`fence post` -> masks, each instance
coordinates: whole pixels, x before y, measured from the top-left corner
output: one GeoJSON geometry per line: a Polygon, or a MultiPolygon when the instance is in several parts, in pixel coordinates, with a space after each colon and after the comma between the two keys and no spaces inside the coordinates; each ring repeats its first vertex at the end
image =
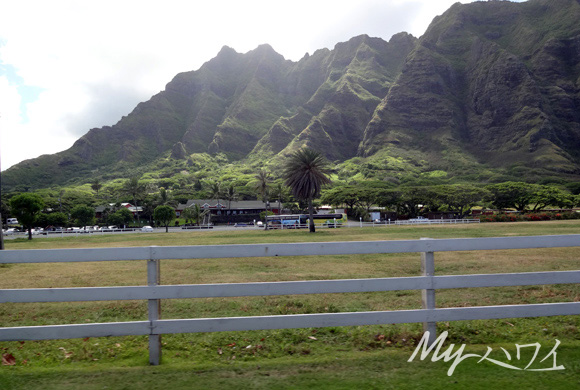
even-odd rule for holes
{"type": "MultiPolygon", "coordinates": [[[[421,272],[423,276],[434,276],[434,252],[421,252],[421,272]]],[[[435,289],[424,289],[422,292],[422,305],[423,309],[435,309],[435,289]]],[[[428,346],[432,345],[436,339],[436,322],[423,322],[423,332],[429,331],[428,346]]],[[[421,238],[421,240],[428,240],[431,238],[421,238]]]]}
{"type": "MultiPolygon", "coordinates": [[[[161,334],[155,334],[154,326],[154,322],[160,319],[161,310],[160,301],[159,299],[148,299],[148,319],[150,322],[151,332],[149,336],[149,361],[150,365],[159,365],[161,360],[161,334]]],[[[160,260],[154,258],[155,251],[154,247],[151,247],[151,251],[150,258],[147,262],[147,280],[148,286],[157,286],[160,282],[160,260]]]]}

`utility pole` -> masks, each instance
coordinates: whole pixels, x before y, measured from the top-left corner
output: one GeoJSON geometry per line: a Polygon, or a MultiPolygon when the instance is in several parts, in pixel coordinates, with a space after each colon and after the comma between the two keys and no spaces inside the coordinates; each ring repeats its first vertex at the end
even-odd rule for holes
{"type": "MultiPolygon", "coordinates": [[[[3,231],[3,224],[2,220],[1,207],[0,208],[0,250],[4,250],[4,246],[3,231]]],[[[0,200],[1,198],[1,188],[0,190],[0,200]]],[[[1,186],[1,178],[0,180],[0,188],[1,186]]],[[[1,172],[0,175],[1,177],[1,172]]],[[[1,203],[1,199],[0,201],[1,203]]]]}
{"type": "MultiPolygon", "coordinates": [[[[1,210],[1,205],[0,207],[0,250],[4,250],[3,227],[2,217],[1,210]]],[[[1,188],[0,190],[0,204],[1,202],[1,188]]],[[[0,180],[0,189],[1,187],[1,179],[0,180]]],[[[0,176],[1,178],[1,173],[0,172],[0,176]]]]}
{"type": "Polygon", "coordinates": [[[1,171],[1,153],[0,155],[0,250],[4,250],[3,228],[2,215],[1,205],[2,191],[1,171]]]}

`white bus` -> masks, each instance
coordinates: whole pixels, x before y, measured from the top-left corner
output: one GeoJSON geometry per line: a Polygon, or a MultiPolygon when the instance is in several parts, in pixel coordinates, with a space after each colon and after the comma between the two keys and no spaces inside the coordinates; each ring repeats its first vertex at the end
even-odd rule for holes
{"type": "MultiPolygon", "coordinates": [[[[309,214],[286,214],[284,215],[271,215],[267,216],[268,224],[270,229],[291,229],[308,228],[309,214]]],[[[321,224],[328,227],[339,227],[346,221],[345,214],[314,214],[313,217],[315,224],[321,224]]]]}

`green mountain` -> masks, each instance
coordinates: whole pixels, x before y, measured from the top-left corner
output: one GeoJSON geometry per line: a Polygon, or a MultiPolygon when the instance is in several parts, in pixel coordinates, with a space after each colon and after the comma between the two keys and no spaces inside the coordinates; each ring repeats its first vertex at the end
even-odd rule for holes
{"type": "Polygon", "coordinates": [[[359,154],[368,157],[383,149],[393,156],[405,156],[419,152],[430,162],[447,171],[472,170],[480,164],[498,168],[502,167],[529,175],[563,175],[580,173],[580,4],[577,0],[532,0],[525,3],[495,2],[478,2],[467,5],[455,4],[443,15],[435,19],[410,55],[400,76],[380,105],[366,129],[359,154]]]}
{"type": "Polygon", "coordinates": [[[401,32],[387,41],[362,35],[335,46],[334,50],[322,49],[295,62],[286,60],[266,44],[242,55],[227,46],[198,70],[179,74],[159,94],[142,103],[114,126],[92,129],[66,151],[22,162],[3,172],[3,186],[9,190],[19,187],[38,188],[87,182],[96,177],[107,180],[147,172],[176,161],[175,170],[196,169],[201,161],[213,158],[242,167],[250,165],[278,165],[285,155],[305,145],[322,151],[337,164],[337,174],[344,179],[354,177],[399,180],[412,175],[444,174],[470,181],[490,181],[511,175],[531,181],[553,176],[576,181],[580,176],[580,7],[578,0],[531,0],[522,4],[500,1],[457,4],[435,19],[420,40],[401,32]]]}

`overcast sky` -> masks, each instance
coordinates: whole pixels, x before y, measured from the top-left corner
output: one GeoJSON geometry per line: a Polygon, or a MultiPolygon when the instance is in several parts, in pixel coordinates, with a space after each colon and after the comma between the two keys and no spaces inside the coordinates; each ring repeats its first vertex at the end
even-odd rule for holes
{"type": "Polygon", "coordinates": [[[332,49],[336,43],[364,34],[389,40],[393,34],[405,31],[417,37],[422,35],[433,18],[448,9],[456,0],[296,0],[292,2],[239,0],[206,1],[170,0],[163,1],[137,0],[94,1],[62,0],[0,0],[0,147],[2,171],[23,160],[64,150],[92,128],[115,124],[138,104],[162,90],[177,73],[196,69],[215,56],[224,44],[243,54],[266,42],[287,59],[297,61],[306,54],[325,47],[332,49]]]}

